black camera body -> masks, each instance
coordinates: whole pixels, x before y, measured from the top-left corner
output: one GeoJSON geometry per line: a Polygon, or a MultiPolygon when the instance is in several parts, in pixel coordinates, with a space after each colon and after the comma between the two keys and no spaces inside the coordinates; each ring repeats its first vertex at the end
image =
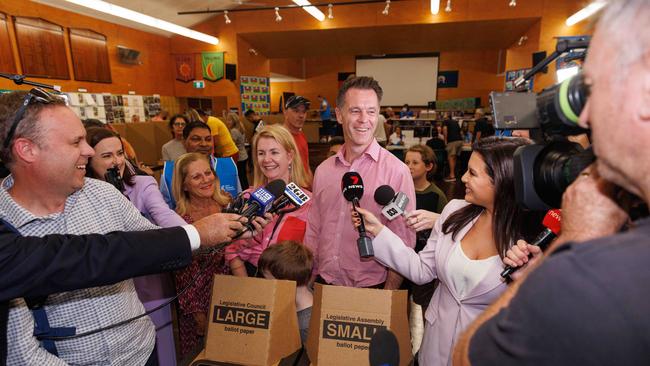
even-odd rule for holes
{"type": "Polygon", "coordinates": [[[519,204],[531,210],[545,210],[560,207],[562,194],[566,188],[578,176],[581,171],[596,160],[591,149],[584,150],[579,144],[567,141],[565,137],[589,132],[577,124],[579,116],[586,103],[589,93],[589,89],[584,82],[582,75],[578,74],[539,93],[492,92],[490,96],[493,112],[494,124],[496,129],[539,129],[542,133],[545,144],[536,144],[519,147],[515,152],[513,161],[516,199],[519,204]]]}

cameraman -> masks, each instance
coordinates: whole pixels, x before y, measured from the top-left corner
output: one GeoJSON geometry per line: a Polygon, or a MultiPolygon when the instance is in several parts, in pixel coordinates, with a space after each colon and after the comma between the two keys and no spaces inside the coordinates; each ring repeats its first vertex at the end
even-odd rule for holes
{"type": "Polygon", "coordinates": [[[616,203],[614,184],[650,202],[650,100],[650,1],[646,0],[609,1],[596,28],[584,69],[585,81],[591,88],[591,96],[580,117],[580,125],[591,128],[597,162],[579,177],[564,194],[562,205],[562,233],[553,253],[518,280],[475,321],[457,343],[454,356],[454,365],[482,364],[515,365],[535,364],[570,365],[615,364],[626,365],[647,364],[650,358],[650,219],[639,220],[628,232],[617,233],[629,217],[616,203]]]}

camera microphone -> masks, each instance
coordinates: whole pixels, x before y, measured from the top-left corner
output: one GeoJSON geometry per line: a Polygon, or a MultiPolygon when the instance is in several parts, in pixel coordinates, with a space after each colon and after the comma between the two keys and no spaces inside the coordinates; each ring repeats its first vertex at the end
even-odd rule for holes
{"type": "MultiPolygon", "coordinates": [[[[532,245],[538,246],[544,251],[548,246],[559,234],[561,230],[561,211],[558,209],[548,210],[545,216],[542,223],[545,228],[535,239],[531,244],[532,245]]],[[[509,278],[510,275],[522,267],[516,267],[506,266],[500,276],[504,278],[509,278]]],[[[532,254],[528,257],[531,258],[532,254]]]]}
{"type": "Polygon", "coordinates": [[[409,200],[408,196],[402,192],[395,193],[395,192],[389,185],[382,185],[375,190],[374,197],[375,201],[380,205],[385,207],[382,210],[382,214],[390,221],[404,214],[409,200]]]}
{"type": "MultiPolygon", "coordinates": [[[[363,182],[360,175],[356,172],[346,172],[343,176],[341,186],[342,192],[346,200],[352,203],[354,211],[359,205],[359,200],[363,197],[364,189],[363,182]]],[[[358,228],[359,236],[357,243],[359,254],[361,258],[368,258],[374,256],[374,252],[371,239],[368,236],[366,232],[363,217],[359,214],[360,224],[358,228]]]]}

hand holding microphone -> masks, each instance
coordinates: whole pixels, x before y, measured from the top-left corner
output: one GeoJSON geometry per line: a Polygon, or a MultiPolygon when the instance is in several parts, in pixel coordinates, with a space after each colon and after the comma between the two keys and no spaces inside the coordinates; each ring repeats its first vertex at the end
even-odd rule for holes
{"type": "Polygon", "coordinates": [[[518,279],[522,273],[516,270],[527,267],[529,263],[531,264],[542,255],[542,249],[538,246],[529,244],[523,240],[518,240],[516,244],[511,247],[507,252],[502,262],[510,268],[513,268],[513,272],[510,273],[510,277],[514,280],[518,279]]]}
{"type": "MultiPolygon", "coordinates": [[[[359,209],[359,202],[363,195],[364,189],[363,182],[360,176],[357,172],[346,172],[342,178],[341,186],[342,192],[346,200],[352,203],[353,210],[359,209]]],[[[359,216],[359,225],[356,227],[359,233],[359,237],[357,240],[358,251],[361,258],[368,258],[374,256],[374,252],[371,239],[367,235],[364,222],[363,217],[359,216]]]]}
{"type": "Polygon", "coordinates": [[[374,236],[377,236],[384,226],[378,218],[374,214],[367,210],[357,207],[356,209],[354,208],[351,209],[351,213],[353,225],[357,228],[361,225],[361,221],[363,220],[365,227],[366,232],[370,233],[374,236]]]}

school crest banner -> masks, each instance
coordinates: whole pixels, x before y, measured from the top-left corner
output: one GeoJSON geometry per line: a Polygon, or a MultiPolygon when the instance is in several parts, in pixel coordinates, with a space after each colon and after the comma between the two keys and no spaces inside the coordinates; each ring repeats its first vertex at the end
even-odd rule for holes
{"type": "Polygon", "coordinates": [[[212,81],[216,81],[222,79],[224,76],[224,52],[202,52],[202,62],[203,78],[212,81]]]}
{"type": "Polygon", "coordinates": [[[176,80],[184,82],[189,82],[195,79],[195,69],[194,54],[178,54],[173,56],[175,60],[176,80]]]}

